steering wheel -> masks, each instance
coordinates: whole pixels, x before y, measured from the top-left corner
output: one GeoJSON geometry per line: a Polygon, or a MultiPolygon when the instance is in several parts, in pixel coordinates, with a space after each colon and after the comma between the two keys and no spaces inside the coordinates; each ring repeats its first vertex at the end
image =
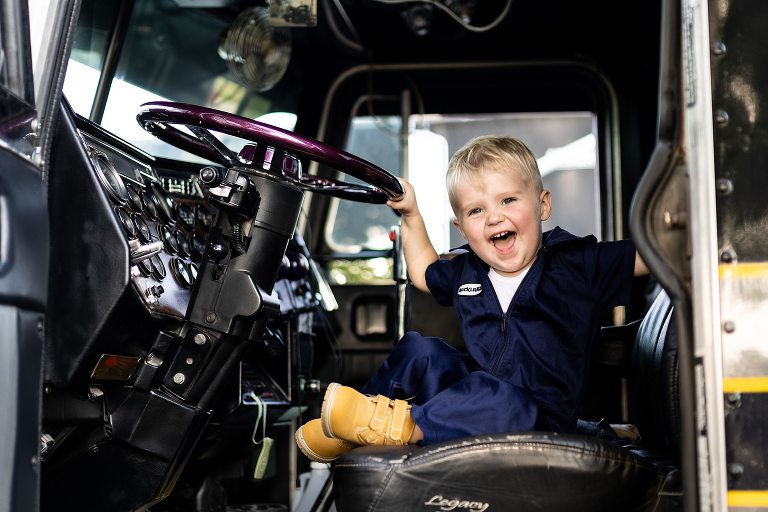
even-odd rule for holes
{"type": "Polygon", "coordinates": [[[354,184],[302,173],[299,165],[286,165],[287,158],[270,166],[279,168],[269,174],[294,184],[302,189],[356,201],[383,204],[390,198],[402,195],[403,189],[397,178],[388,172],[372,163],[313,139],[263,123],[233,114],[195,105],[173,102],[158,101],[142,104],[136,119],[142,127],[156,137],[179,148],[227,167],[251,167],[260,172],[264,172],[261,159],[256,157],[256,153],[275,163],[278,153],[304,157],[329,166],[366,183],[354,184]],[[237,155],[213,134],[211,130],[257,143],[256,148],[247,144],[237,155]],[[192,135],[180,129],[173,125],[185,125],[192,135]],[[272,149],[273,155],[267,155],[268,147],[272,149]]]}

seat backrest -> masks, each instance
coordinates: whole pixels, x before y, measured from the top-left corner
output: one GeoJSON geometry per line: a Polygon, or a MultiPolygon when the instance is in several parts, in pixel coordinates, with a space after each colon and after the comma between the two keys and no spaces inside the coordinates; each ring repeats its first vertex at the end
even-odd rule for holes
{"type": "Polygon", "coordinates": [[[642,438],[642,445],[650,450],[669,454],[676,457],[679,453],[680,425],[678,357],[677,331],[672,303],[665,291],[661,290],[656,297],[640,325],[636,337],[630,361],[628,380],[630,421],[639,428],[642,438]]]}

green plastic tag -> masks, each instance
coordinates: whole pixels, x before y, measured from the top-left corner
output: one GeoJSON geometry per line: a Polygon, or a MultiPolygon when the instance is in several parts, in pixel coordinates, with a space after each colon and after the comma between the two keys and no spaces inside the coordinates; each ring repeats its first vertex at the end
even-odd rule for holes
{"type": "Polygon", "coordinates": [[[264,478],[270,457],[270,453],[274,440],[268,437],[263,437],[261,444],[261,449],[254,468],[253,477],[254,480],[260,480],[264,478]]]}

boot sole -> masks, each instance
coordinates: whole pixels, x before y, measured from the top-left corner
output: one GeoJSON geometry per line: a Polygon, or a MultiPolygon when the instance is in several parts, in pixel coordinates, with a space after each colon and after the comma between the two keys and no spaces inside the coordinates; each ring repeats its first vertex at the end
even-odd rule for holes
{"type": "Polygon", "coordinates": [[[337,383],[330,383],[325,393],[321,410],[321,423],[324,434],[329,437],[335,437],[331,425],[329,411],[332,410],[336,392],[342,386],[337,383]]]}
{"type": "Polygon", "coordinates": [[[297,445],[305,456],[312,460],[316,462],[325,463],[330,463],[336,460],[337,457],[324,457],[314,452],[309,446],[303,436],[301,427],[296,430],[294,437],[297,445]]]}

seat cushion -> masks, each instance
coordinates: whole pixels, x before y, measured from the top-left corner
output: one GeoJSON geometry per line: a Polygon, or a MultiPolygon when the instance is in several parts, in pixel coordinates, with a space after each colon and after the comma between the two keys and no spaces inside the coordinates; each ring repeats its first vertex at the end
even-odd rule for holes
{"type": "Polygon", "coordinates": [[[372,512],[447,511],[581,511],[637,511],[650,509],[665,478],[664,472],[654,464],[606,440],[582,435],[531,432],[470,437],[427,446],[376,446],[356,448],[336,460],[333,477],[335,501],[338,512],[367,511],[372,512]]]}

